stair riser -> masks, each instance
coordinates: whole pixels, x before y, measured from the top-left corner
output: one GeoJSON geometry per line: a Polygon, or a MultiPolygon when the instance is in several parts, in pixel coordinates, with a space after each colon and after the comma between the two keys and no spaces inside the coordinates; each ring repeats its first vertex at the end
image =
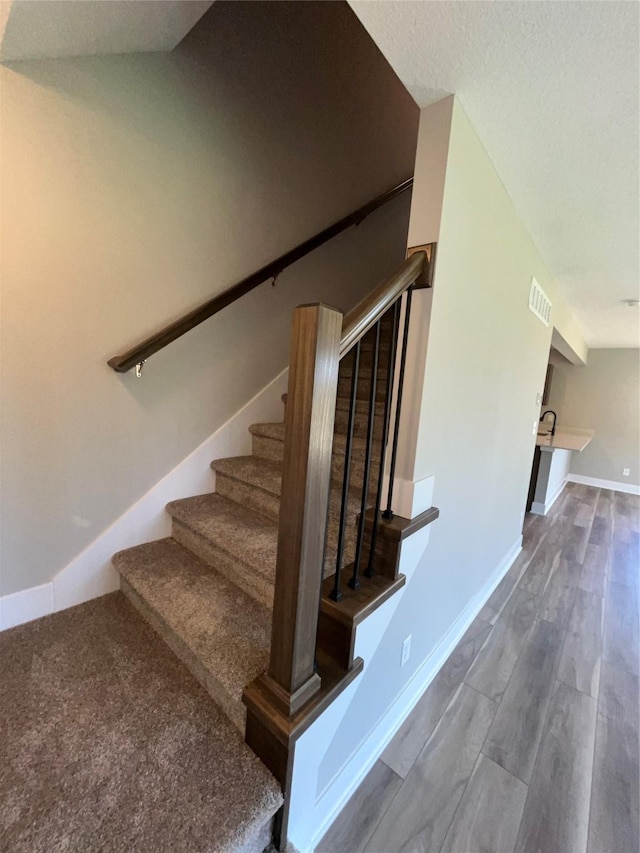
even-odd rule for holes
{"type": "MultiPolygon", "coordinates": [[[[373,351],[361,351],[359,362],[359,371],[363,374],[370,376],[373,363],[373,351]]],[[[389,360],[389,354],[388,350],[384,350],[379,353],[378,362],[378,375],[386,380],[389,360]]],[[[346,360],[341,362],[339,376],[351,376],[353,363],[351,357],[347,357],[346,360]]]]}
{"type": "Polygon", "coordinates": [[[284,443],[276,439],[253,434],[252,437],[252,454],[259,458],[275,462],[282,462],[284,451],[284,443]]]}
{"type": "Polygon", "coordinates": [[[246,716],[246,712],[243,703],[231,696],[225,688],[200,662],[197,657],[181,640],[156,612],[149,607],[128,582],[125,578],[121,576],[120,583],[122,591],[145,619],[161,637],[201,684],[243,736],[244,735],[246,716]]]}
{"type": "MultiPolygon", "coordinates": [[[[371,377],[371,368],[364,366],[361,363],[358,372],[359,382],[365,381],[369,382],[371,377]]],[[[339,377],[341,379],[351,379],[352,373],[352,365],[346,365],[340,368],[339,377]]],[[[377,373],[377,379],[379,383],[381,382],[386,383],[388,374],[386,369],[379,367],[377,373]]]]}
{"type": "MultiPolygon", "coordinates": [[[[356,413],[367,417],[369,410],[369,400],[364,400],[356,399],[356,413]]],[[[336,412],[348,412],[350,402],[348,397],[338,397],[336,401],[336,412]]],[[[375,414],[376,418],[384,416],[384,401],[377,401],[375,404],[375,414]]]]}
{"type": "MultiPolygon", "coordinates": [[[[368,424],[368,400],[364,401],[358,401],[359,405],[357,405],[354,429],[354,435],[361,438],[365,438],[367,434],[368,424]]],[[[335,432],[342,435],[346,435],[348,424],[348,400],[340,398],[337,402],[335,417],[335,432]]],[[[374,440],[381,440],[382,436],[384,420],[384,400],[375,404],[377,412],[375,417],[374,428],[374,440]]],[[[262,458],[270,458],[266,456],[262,456],[262,458]]],[[[286,416],[286,405],[285,407],[285,418],[286,416]]]]}
{"type": "Polygon", "coordinates": [[[275,495],[255,486],[227,476],[216,471],[216,492],[224,497],[263,515],[275,521],[279,519],[280,500],[279,495],[275,495]]]}
{"type": "Polygon", "coordinates": [[[273,585],[260,574],[261,566],[249,566],[237,557],[231,554],[210,539],[196,533],[174,518],[172,522],[172,537],[183,546],[208,565],[213,567],[244,591],[260,604],[271,610],[273,606],[273,585]]]}

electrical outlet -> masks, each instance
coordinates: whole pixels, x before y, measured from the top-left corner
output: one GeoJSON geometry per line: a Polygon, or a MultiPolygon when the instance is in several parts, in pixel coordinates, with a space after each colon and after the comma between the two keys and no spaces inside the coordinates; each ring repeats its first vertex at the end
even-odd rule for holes
{"type": "Polygon", "coordinates": [[[630,469],[628,468],[624,468],[622,474],[626,477],[630,476],[630,469]]]}
{"type": "Polygon", "coordinates": [[[542,393],[537,393],[536,398],[536,406],[541,406],[543,397],[542,393]]]}
{"type": "Polygon", "coordinates": [[[532,431],[532,435],[537,435],[538,427],[538,421],[536,420],[533,421],[532,431]]]}
{"type": "Polygon", "coordinates": [[[402,647],[401,662],[401,666],[404,666],[407,662],[409,660],[411,648],[411,634],[403,641],[402,647]]]}

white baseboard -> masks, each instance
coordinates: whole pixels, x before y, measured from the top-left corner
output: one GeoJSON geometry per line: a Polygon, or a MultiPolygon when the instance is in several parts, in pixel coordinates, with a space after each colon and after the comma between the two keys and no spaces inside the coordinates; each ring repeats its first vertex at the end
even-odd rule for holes
{"type": "Polygon", "coordinates": [[[0,630],[10,628],[52,613],[54,609],[54,598],[53,583],[49,582],[44,584],[0,597],[0,630]]]}
{"type": "Polygon", "coordinates": [[[522,536],[520,536],[505,555],[481,589],[470,601],[434,649],[357,750],[351,756],[336,775],[317,802],[318,812],[323,814],[323,820],[307,843],[302,843],[304,839],[292,839],[304,853],[311,853],[359,786],[420,699],[495,589],[512,565],[522,549],[522,536]],[[343,779],[349,779],[338,799],[335,798],[335,787],[339,789],[343,779]],[[326,799],[332,803],[325,813],[321,802],[326,799]]]}
{"type": "Polygon", "coordinates": [[[567,478],[568,482],[592,486],[598,488],[616,491],[629,494],[640,495],[640,485],[602,479],[575,474],[569,474],[567,478]]]}
{"type": "Polygon", "coordinates": [[[250,453],[251,439],[248,428],[252,423],[282,420],[283,410],[280,397],[286,389],[288,372],[287,368],[273,380],[187,457],[174,468],[94,540],[76,557],[47,583],[0,598],[0,630],[4,630],[81,603],[119,589],[119,576],[111,564],[112,555],[122,549],[170,535],[170,518],[164,509],[169,501],[213,491],[215,479],[209,463],[214,459],[250,453]]]}
{"type": "Polygon", "coordinates": [[[530,511],[534,514],[545,516],[559,497],[564,489],[569,479],[570,478],[564,479],[552,497],[543,502],[533,501],[530,511]]]}

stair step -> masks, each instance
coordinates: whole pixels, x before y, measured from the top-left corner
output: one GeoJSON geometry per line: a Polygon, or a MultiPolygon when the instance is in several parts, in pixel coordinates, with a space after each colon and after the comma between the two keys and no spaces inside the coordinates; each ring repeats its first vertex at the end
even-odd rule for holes
{"type": "MultiPolygon", "coordinates": [[[[348,405],[348,400],[345,400],[345,405],[336,409],[334,428],[336,434],[346,435],[348,427],[348,420],[349,416],[348,405]]],[[[354,422],[354,436],[363,439],[366,437],[368,428],[368,406],[365,406],[363,411],[356,410],[354,422]]],[[[384,424],[383,411],[378,414],[376,413],[374,421],[374,439],[379,442],[382,438],[383,426],[384,424]]],[[[383,403],[375,405],[383,408],[383,403]]]]}
{"type": "Polygon", "coordinates": [[[210,465],[216,473],[216,492],[234,502],[276,521],[279,517],[282,471],[281,464],[251,456],[241,456],[214,460],[210,465]]]}
{"type": "MultiPolygon", "coordinates": [[[[370,379],[366,377],[361,377],[358,382],[356,394],[356,399],[368,403],[370,392],[370,379]]],[[[340,374],[338,382],[338,397],[348,401],[351,393],[351,378],[340,374]]],[[[376,403],[384,402],[386,394],[387,385],[386,381],[378,381],[376,385],[376,403]]]]}
{"type": "MultiPolygon", "coordinates": [[[[282,471],[282,464],[252,456],[243,456],[216,460],[210,464],[216,473],[216,492],[233,502],[276,521],[279,514],[282,471]]],[[[330,493],[325,568],[325,577],[335,571],[338,531],[341,500],[341,483],[333,481],[330,493]]],[[[342,565],[346,565],[353,560],[357,532],[356,523],[361,507],[361,490],[351,487],[348,500],[345,527],[345,542],[343,554],[342,565]]],[[[376,479],[372,476],[370,496],[376,479]]]]}
{"type": "MultiPolygon", "coordinates": [[[[252,435],[253,449],[254,456],[273,462],[281,463],[284,455],[284,441],[285,425],[281,423],[252,424],[249,428],[252,435]]],[[[366,448],[366,438],[354,434],[351,456],[350,485],[355,489],[361,488],[363,483],[364,463],[366,448]]],[[[344,467],[344,458],[346,437],[344,433],[336,432],[333,443],[332,466],[332,478],[341,483],[344,467]]],[[[379,466],[378,461],[380,450],[380,441],[375,438],[372,444],[372,459],[370,469],[370,477],[377,477],[379,466]]],[[[366,435],[367,417],[364,421],[364,430],[366,435]]],[[[382,427],[381,419],[378,425],[380,432],[382,427]]]]}
{"type": "MultiPolygon", "coordinates": [[[[337,397],[336,405],[335,424],[335,433],[346,434],[348,423],[349,396],[337,397]]],[[[356,414],[354,430],[354,434],[360,437],[366,436],[369,406],[368,399],[356,399],[356,414]]],[[[375,419],[374,436],[377,440],[381,440],[382,436],[384,408],[384,400],[380,400],[375,403],[375,419]]],[[[284,405],[286,414],[287,395],[285,392],[281,398],[284,405]]]]}
{"type": "Polygon", "coordinates": [[[241,700],[243,687],[268,667],[271,613],[215,569],[207,565],[173,539],[163,539],[121,551],[113,557],[114,565],[121,575],[122,590],[175,653],[181,659],[239,730],[244,733],[245,711],[241,700]]]}
{"type": "MultiPolygon", "coordinates": [[[[266,423],[254,424],[249,427],[251,435],[261,437],[276,442],[283,447],[284,444],[285,424],[280,422],[266,423]]],[[[354,437],[352,448],[353,458],[363,458],[366,447],[366,440],[358,437],[354,437]]],[[[346,441],[346,437],[340,434],[334,436],[334,452],[343,456],[346,441]]],[[[374,440],[373,445],[375,451],[379,448],[379,442],[374,440]]]]}
{"type": "MultiPolygon", "coordinates": [[[[361,365],[359,365],[358,373],[359,383],[364,381],[369,382],[372,374],[371,367],[361,365]]],[[[341,366],[339,373],[340,379],[349,379],[350,381],[353,371],[352,365],[350,362],[341,366]]],[[[386,383],[388,372],[385,366],[379,366],[376,373],[378,382],[386,383]]]]}
{"type": "Polygon", "coordinates": [[[231,501],[216,493],[197,496],[174,501],[166,506],[173,522],[172,537],[210,566],[214,567],[259,602],[269,608],[273,606],[273,593],[277,547],[277,525],[274,521],[231,501]]]}

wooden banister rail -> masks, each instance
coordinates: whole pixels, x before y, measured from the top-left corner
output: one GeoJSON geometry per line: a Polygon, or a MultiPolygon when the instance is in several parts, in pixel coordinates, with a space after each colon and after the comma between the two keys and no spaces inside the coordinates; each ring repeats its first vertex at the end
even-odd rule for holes
{"type": "Polygon", "coordinates": [[[321,231],[229,288],[142,341],[122,354],[112,357],[107,363],[117,372],[124,373],[136,366],[144,363],[148,358],[267,280],[274,279],[286,268],[350,227],[359,224],[374,211],[410,189],[413,184],[413,178],[409,178],[321,231]]]}
{"type": "Polygon", "coordinates": [[[340,345],[340,358],[346,355],[355,344],[361,339],[398,299],[420,276],[427,260],[427,253],[422,250],[411,255],[397,271],[388,279],[382,283],[364,299],[344,318],[342,337],[340,345]]]}
{"type": "Polygon", "coordinates": [[[338,310],[319,304],[296,307],[292,327],[270,659],[268,670],[246,685],[242,697],[247,710],[245,740],[277,778],[285,794],[285,805],[275,820],[274,834],[277,850],[284,849],[290,817],[293,759],[297,740],[363,671],[364,661],[355,654],[356,626],[404,586],[406,578],[399,572],[402,541],[439,517],[435,507],[407,520],[391,512],[393,479],[412,293],[414,289],[431,286],[435,244],[409,249],[410,257],[399,270],[345,317],[338,310]],[[366,397],[367,422],[359,485],[350,489],[350,467],[354,412],[366,397]],[[333,446],[339,381],[349,378],[348,423],[337,449],[333,446]],[[381,504],[387,454],[389,458],[386,510],[381,504]],[[358,388],[359,363],[365,376],[362,389],[358,388]],[[343,552],[341,542],[348,525],[351,531],[343,539],[350,542],[343,552]],[[389,429],[395,404],[396,417],[392,437],[389,429]],[[359,513],[354,521],[354,500],[358,500],[359,513]],[[336,478],[332,484],[332,471],[337,461],[336,478]],[[377,421],[380,437],[373,440],[377,421]],[[347,526],[345,507],[351,507],[347,526]]]}
{"type": "Polygon", "coordinates": [[[413,253],[396,273],[378,287],[345,318],[340,311],[323,305],[307,305],[296,308],[293,317],[285,430],[284,454],[269,672],[260,678],[261,688],[280,713],[291,719],[320,689],[320,680],[314,668],[320,597],[323,574],[329,494],[331,482],[333,436],[340,360],[420,277],[430,256],[430,250],[413,253]]]}

